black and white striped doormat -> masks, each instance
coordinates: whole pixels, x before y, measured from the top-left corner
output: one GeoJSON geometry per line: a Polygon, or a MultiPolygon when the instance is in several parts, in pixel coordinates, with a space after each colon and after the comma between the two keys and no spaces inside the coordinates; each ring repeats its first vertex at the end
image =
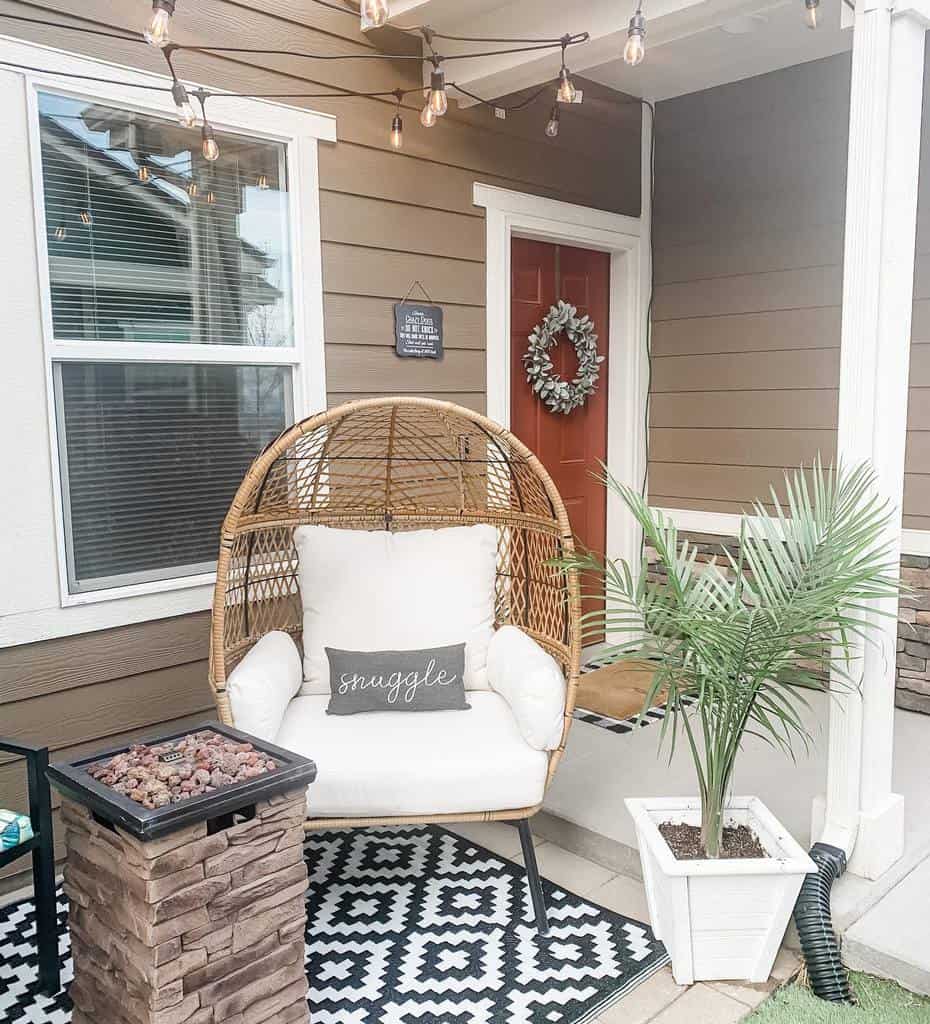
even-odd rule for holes
{"type": "MultiPolygon", "coordinates": [[[[664,948],[646,925],[621,916],[550,882],[544,883],[550,921],[549,935],[538,936],[522,867],[439,827],[429,826],[322,832],[307,845],[310,874],[306,959],[313,1024],[580,1024],[589,1021],[668,962],[664,948]]],[[[0,908],[0,1020],[5,1024],[69,1024],[72,1015],[66,991],[53,999],[35,994],[36,962],[31,903],[23,901],[0,908]]],[[[60,951],[65,985],[71,980],[66,901],[59,893],[60,951]]]]}

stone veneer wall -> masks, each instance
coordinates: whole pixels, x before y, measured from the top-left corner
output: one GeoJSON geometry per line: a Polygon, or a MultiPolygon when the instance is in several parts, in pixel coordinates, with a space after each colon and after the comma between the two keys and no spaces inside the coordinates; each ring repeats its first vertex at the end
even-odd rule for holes
{"type": "MultiPolygon", "coordinates": [[[[910,589],[900,600],[898,631],[896,703],[899,708],[930,714],[930,556],[903,555],[901,561],[902,580],[910,589]]],[[[723,557],[721,548],[725,546],[735,555],[738,551],[738,541],[735,537],[684,532],[680,535],[698,548],[697,561],[706,563],[716,556],[719,560],[723,557]]],[[[647,547],[646,552],[650,578],[659,579],[656,551],[647,547]]]]}
{"type": "Polygon", "coordinates": [[[66,832],[65,890],[69,898],[74,980],[71,986],[74,1024],[306,1024],[309,1020],[304,955],[306,868],[303,851],[306,790],[301,788],[256,804],[254,817],[213,831],[203,822],[182,829],[146,843],[96,820],[87,809],[66,799],[61,806],[66,832]]]}

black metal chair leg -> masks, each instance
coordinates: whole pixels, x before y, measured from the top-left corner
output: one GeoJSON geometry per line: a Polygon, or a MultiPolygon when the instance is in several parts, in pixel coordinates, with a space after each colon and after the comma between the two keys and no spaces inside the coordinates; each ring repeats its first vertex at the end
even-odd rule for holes
{"type": "Polygon", "coordinates": [[[517,824],[527,876],[527,880],[534,910],[538,933],[544,935],[548,933],[548,919],[535,851],[528,819],[522,819],[517,824]]]}
{"type": "Polygon", "coordinates": [[[41,751],[36,757],[29,759],[30,802],[33,822],[38,821],[40,841],[32,854],[35,914],[39,965],[38,978],[39,990],[46,995],[56,995],[60,988],[60,965],[59,961],[54,851],[50,794],[45,772],[48,762],[47,751],[41,751]]]}

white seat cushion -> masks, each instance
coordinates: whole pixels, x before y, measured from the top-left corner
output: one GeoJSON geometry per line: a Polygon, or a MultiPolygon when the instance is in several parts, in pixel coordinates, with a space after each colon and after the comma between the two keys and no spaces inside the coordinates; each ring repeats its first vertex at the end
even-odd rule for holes
{"type": "Polygon", "coordinates": [[[471,710],[408,713],[376,712],[345,717],[326,715],[327,695],[297,696],[289,705],[275,743],[314,759],[319,774],[307,793],[310,816],[385,817],[427,814],[450,814],[535,807],[542,800],[548,763],[548,755],[527,745],[505,700],[492,692],[470,692],[471,710]]]}
{"type": "Polygon", "coordinates": [[[329,694],[329,666],[324,647],[363,652],[417,650],[466,643],[465,689],[487,689],[487,650],[493,633],[497,544],[497,529],[486,524],[473,526],[399,532],[348,530],[319,526],[300,526],[293,533],[299,560],[299,582],[303,610],[304,682],[300,694],[329,694]]]}

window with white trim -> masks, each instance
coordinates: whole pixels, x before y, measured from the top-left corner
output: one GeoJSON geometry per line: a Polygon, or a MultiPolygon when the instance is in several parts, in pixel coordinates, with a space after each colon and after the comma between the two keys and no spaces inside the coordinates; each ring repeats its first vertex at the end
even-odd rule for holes
{"type": "Polygon", "coordinates": [[[78,594],[210,572],[215,566],[219,526],[251,459],[293,419],[296,354],[288,153],[284,143],[217,129],[220,157],[210,162],[200,153],[200,136],[166,117],[41,88],[36,95],[46,258],[45,279],[49,363],[68,593],[78,594]]]}

